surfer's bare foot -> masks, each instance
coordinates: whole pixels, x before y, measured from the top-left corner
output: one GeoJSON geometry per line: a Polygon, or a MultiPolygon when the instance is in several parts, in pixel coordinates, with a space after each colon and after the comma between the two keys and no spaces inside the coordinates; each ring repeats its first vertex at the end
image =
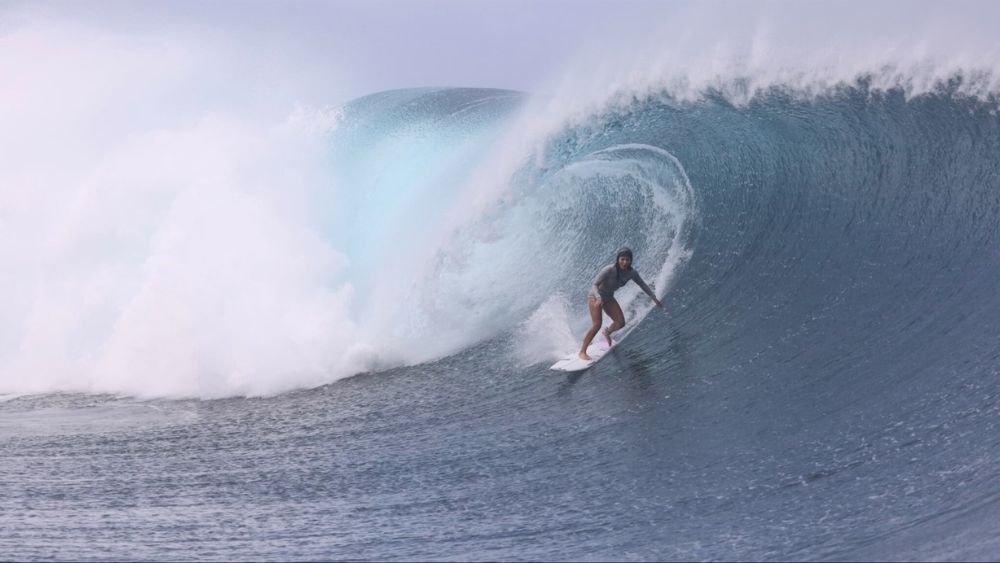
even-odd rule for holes
{"type": "Polygon", "coordinates": [[[578,355],[579,359],[587,361],[591,361],[592,359],[589,355],[584,352],[580,352],[578,355]]]}
{"type": "Polygon", "coordinates": [[[612,345],[612,339],[610,331],[606,328],[602,331],[602,333],[605,338],[610,348],[612,345]]]}

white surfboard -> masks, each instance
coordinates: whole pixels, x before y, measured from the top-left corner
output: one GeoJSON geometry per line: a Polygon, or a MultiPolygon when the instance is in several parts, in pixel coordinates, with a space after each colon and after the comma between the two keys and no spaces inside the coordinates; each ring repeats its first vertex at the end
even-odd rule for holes
{"type": "Polygon", "coordinates": [[[612,349],[623,341],[645,318],[653,308],[651,303],[636,302],[634,292],[632,296],[620,301],[625,312],[626,319],[634,319],[613,335],[613,344],[609,347],[602,331],[597,334],[587,350],[588,355],[592,358],[590,361],[579,359],[577,350],[550,366],[551,370],[570,372],[577,372],[585,370],[591,367],[607,355],[612,349]]]}
{"type": "Polygon", "coordinates": [[[611,347],[609,347],[604,337],[599,333],[586,351],[592,360],[583,360],[578,357],[578,352],[574,352],[569,356],[558,361],[549,368],[558,371],[572,372],[583,371],[595,364],[607,354],[621,340],[615,339],[611,347]]]}

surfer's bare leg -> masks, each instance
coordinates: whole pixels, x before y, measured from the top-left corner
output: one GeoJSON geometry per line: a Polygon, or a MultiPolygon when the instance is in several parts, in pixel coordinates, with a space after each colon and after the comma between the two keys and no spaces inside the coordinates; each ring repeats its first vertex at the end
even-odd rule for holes
{"type": "Polygon", "coordinates": [[[595,336],[600,329],[603,320],[601,311],[602,307],[602,301],[592,296],[588,296],[588,307],[592,321],[592,326],[585,335],[582,346],[578,355],[579,358],[588,361],[592,359],[587,353],[587,349],[595,336]]]}
{"type": "Polygon", "coordinates": [[[603,309],[611,318],[613,322],[603,333],[608,342],[609,347],[613,344],[611,334],[619,330],[625,326],[625,321],[623,312],[616,299],[606,299],[603,304],[603,309]]]}

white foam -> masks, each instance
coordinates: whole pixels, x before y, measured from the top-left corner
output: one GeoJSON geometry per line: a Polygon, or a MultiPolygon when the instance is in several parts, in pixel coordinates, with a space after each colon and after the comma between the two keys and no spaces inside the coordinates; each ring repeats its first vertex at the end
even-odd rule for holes
{"type": "Polygon", "coordinates": [[[513,335],[514,341],[515,356],[521,365],[526,366],[541,362],[562,358],[570,351],[579,347],[578,337],[574,333],[571,319],[573,308],[564,295],[557,294],[550,297],[538,307],[513,335]]]}
{"type": "Polygon", "coordinates": [[[355,325],[345,313],[354,289],[342,279],[350,265],[343,253],[326,243],[312,205],[316,191],[333,187],[324,171],[324,131],[337,122],[335,113],[300,110],[289,104],[284,116],[252,99],[253,79],[219,84],[233,62],[224,52],[200,51],[193,45],[44,25],[24,27],[0,37],[0,152],[6,154],[0,172],[0,260],[4,265],[0,306],[0,393],[20,394],[67,390],[153,396],[196,396],[259,395],[326,382],[365,368],[350,352],[355,325]]]}

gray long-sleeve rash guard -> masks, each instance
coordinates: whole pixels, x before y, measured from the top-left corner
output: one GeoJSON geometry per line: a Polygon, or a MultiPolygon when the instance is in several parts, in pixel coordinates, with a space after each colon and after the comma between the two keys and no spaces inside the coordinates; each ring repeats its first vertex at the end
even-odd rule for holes
{"type": "Polygon", "coordinates": [[[655,301],[656,298],[653,292],[649,287],[642,279],[638,272],[633,267],[626,271],[621,271],[617,269],[615,263],[602,269],[595,278],[589,294],[590,295],[602,300],[613,299],[615,291],[623,286],[630,280],[634,281],[648,295],[655,301]]]}

